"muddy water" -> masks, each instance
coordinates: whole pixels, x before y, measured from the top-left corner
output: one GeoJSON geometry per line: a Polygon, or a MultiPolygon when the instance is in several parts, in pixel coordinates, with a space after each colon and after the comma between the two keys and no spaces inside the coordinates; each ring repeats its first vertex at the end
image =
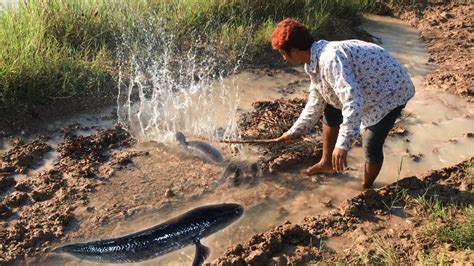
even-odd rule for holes
{"type": "MultiPolygon", "coordinates": [[[[474,155],[474,139],[464,137],[465,133],[474,132],[474,105],[466,103],[460,97],[434,91],[424,86],[424,76],[433,68],[427,62],[429,57],[415,29],[409,27],[400,20],[376,16],[368,16],[363,27],[374,35],[382,39],[382,45],[401,61],[410,73],[417,90],[416,96],[407,106],[401,123],[408,131],[408,135],[389,137],[385,147],[385,165],[376,183],[377,187],[397,180],[400,164],[402,159],[400,177],[422,173],[430,169],[443,167],[461,161],[474,155]],[[408,156],[422,154],[417,163],[408,156]]],[[[243,203],[247,208],[244,218],[230,228],[203,241],[213,250],[210,261],[229,245],[236,242],[246,241],[251,235],[262,231],[286,220],[298,221],[307,215],[314,215],[330,210],[332,205],[337,205],[346,199],[359,193],[359,179],[363,176],[362,167],[364,162],[362,148],[355,148],[350,152],[349,165],[353,170],[342,176],[325,178],[322,183],[317,184],[297,173],[280,175],[271,177],[263,177],[260,183],[249,191],[240,189],[229,189],[222,196],[218,192],[202,202],[235,201],[243,203]]],[[[307,76],[299,69],[274,74],[264,73],[243,73],[237,78],[241,95],[241,110],[249,110],[250,104],[258,99],[271,100],[287,95],[281,92],[296,91],[288,97],[302,96],[308,85],[307,76]]],[[[170,262],[174,261],[189,262],[193,254],[193,248],[170,255],[159,260],[170,262]]]]}
{"type": "MultiPolygon", "coordinates": [[[[345,200],[359,193],[363,162],[362,149],[354,148],[349,155],[349,165],[352,169],[343,175],[309,179],[298,172],[303,168],[295,167],[294,172],[256,178],[252,184],[245,184],[235,187],[226,183],[216,186],[208,179],[217,179],[224,165],[208,165],[199,160],[180,155],[173,150],[160,150],[149,144],[142,144],[134,149],[151,150],[150,158],[137,158],[135,164],[139,170],[117,172],[110,187],[91,195],[91,206],[95,206],[98,210],[115,202],[126,203],[131,198],[141,199],[142,214],[125,219],[116,220],[106,227],[98,228],[86,223],[81,224],[82,231],[90,230],[79,235],[83,240],[112,237],[144,229],[177,215],[191,208],[210,203],[223,202],[237,202],[245,206],[245,214],[240,220],[223,231],[203,240],[203,244],[211,247],[211,257],[206,261],[211,261],[234,243],[245,241],[252,235],[266,230],[287,220],[297,221],[308,215],[315,215],[327,212],[345,200]],[[169,184],[175,187],[197,185],[189,177],[189,181],[177,178],[191,175],[190,170],[202,176],[198,187],[207,187],[207,192],[188,195],[164,205],[153,204],[160,195],[153,194],[153,184],[161,182],[165,176],[176,175],[176,181],[169,179],[169,184]],[[163,165],[172,166],[173,159],[182,161],[165,170],[163,165]],[[200,165],[205,170],[199,171],[200,165]]],[[[474,106],[454,96],[432,91],[423,85],[423,78],[432,66],[427,65],[427,55],[416,31],[397,20],[388,18],[371,16],[366,19],[365,28],[374,35],[381,38],[384,46],[407,67],[417,88],[417,95],[407,106],[402,124],[408,131],[408,135],[388,138],[385,149],[385,165],[377,182],[377,186],[395,181],[402,157],[401,177],[421,173],[429,169],[438,168],[460,161],[474,155],[474,140],[462,136],[466,133],[474,131],[474,106]],[[422,154],[419,162],[413,162],[407,154],[422,154]]],[[[282,97],[304,96],[310,81],[300,68],[282,71],[248,71],[234,76],[231,81],[240,92],[240,112],[250,110],[252,102],[259,100],[271,100],[282,97]]],[[[189,247],[145,263],[139,265],[190,265],[194,255],[194,247],[189,247]]],[[[244,148],[241,156],[233,157],[227,147],[213,143],[224,150],[226,159],[246,161],[250,163],[256,160],[255,152],[244,148]]],[[[45,264],[68,265],[89,264],[68,256],[49,258],[45,264]]],[[[225,121],[225,113],[220,121],[225,121]]],[[[71,237],[72,242],[78,240],[71,237]]]]}
{"type": "MultiPolygon", "coordinates": [[[[416,30],[407,26],[404,22],[393,18],[374,16],[369,16],[364,26],[371,33],[382,38],[383,42],[382,46],[387,49],[404,64],[410,73],[417,90],[415,97],[411,100],[405,109],[405,116],[402,122],[409,132],[406,136],[389,138],[386,143],[385,151],[386,161],[378,181],[383,184],[393,181],[402,157],[403,161],[401,176],[407,176],[422,173],[429,169],[436,169],[460,162],[474,155],[474,139],[466,137],[465,133],[474,132],[474,104],[466,102],[457,96],[437,91],[424,85],[424,77],[434,66],[429,65],[427,60],[429,56],[424,49],[416,30]],[[414,155],[421,154],[420,160],[416,162],[410,159],[407,153],[414,155]]],[[[361,165],[357,158],[361,158],[362,150],[354,149],[351,162],[354,166],[361,165]]]]}

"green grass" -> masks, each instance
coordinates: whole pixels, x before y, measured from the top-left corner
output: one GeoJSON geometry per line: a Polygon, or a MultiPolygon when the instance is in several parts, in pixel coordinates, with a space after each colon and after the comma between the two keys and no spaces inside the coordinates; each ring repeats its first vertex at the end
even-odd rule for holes
{"type": "Polygon", "coordinates": [[[474,166],[474,160],[471,159],[471,160],[466,161],[462,166],[462,170],[464,174],[469,185],[468,190],[470,190],[473,188],[474,184],[474,170],[473,172],[474,166]]]}
{"type": "Polygon", "coordinates": [[[376,236],[372,241],[373,245],[371,248],[367,248],[366,251],[354,256],[347,262],[339,262],[339,264],[350,264],[350,265],[354,264],[359,265],[359,264],[382,265],[399,265],[399,259],[396,250],[392,247],[386,244],[383,240],[376,236]]]}
{"type": "Polygon", "coordinates": [[[424,209],[425,222],[421,230],[423,239],[428,240],[434,243],[443,243],[452,245],[457,250],[474,250],[474,209],[472,205],[462,206],[458,206],[454,204],[443,203],[436,196],[427,197],[426,193],[412,200],[412,203],[420,206],[424,209]]]}
{"type": "Polygon", "coordinates": [[[418,263],[421,265],[451,265],[449,257],[443,252],[437,252],[431,251],[427,254],[419,253],[417,257],[418,259],[418,263]]]}
{"type": "Polygon", "coordinates": [[[423,234],[427,237],[434,237],[434,240],[443,243],[451,244],[455,248],[459,250],[474,250],[474,209],[472,206],[463,210],[463,216],[467,219],[461,220],[453,220],[453,212],[451,208],[447,207],[442,210],[438,208],[432,214],[429,220],[423,229],[423,234]]]}
{"type": "Polygon", "coordinates": [[[257,60],[262,51],[270,51],[268,39],[276,23],[286,17],[293,17],[305,23],[315,35],[328,31],[336,18],[355,22],[358,12],[370,9],[373,1],[367,0],[206,0],[118,0],[111,3],[105,0],[23,0],[17,9],[0,9],[0,112],[15,110],[29,110],[39,106],[47,106],[65,99],[73,99],[115,93],[115,82],[118,62],[117,51],[121,44],[120,37],[127,36],[137,43],[143,40],[135,33],[142,32],[144,28],[152,32],[164,26],[173,34],[177,49],[183,51],[191,48],[198,39],[201,46],[213,45],[219,53],[227,54],[226,58],[236,58],[236,54],[243,50],[247,50],[247,57],[257,60]]]}

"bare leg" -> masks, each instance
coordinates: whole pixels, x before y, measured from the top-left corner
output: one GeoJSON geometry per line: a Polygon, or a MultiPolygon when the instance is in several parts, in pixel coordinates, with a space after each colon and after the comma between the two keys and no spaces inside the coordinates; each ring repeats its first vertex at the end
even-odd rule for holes
{"type": "Polygon", "coordinates": [[[339,127],[330,127],[323,123],[323,148],[321,160],[317,163],[303,171],[305,174],[310,175],[318,173],[334,173],[332,166],[332,154],[338,137],[339,127]]]}
{"type": "Polygon", "coordinates": [[[375,164],[370,164],[366,162],[365,165],[364,181],[363,186],[366,189],[371,188],[373,184],[379,173],[382,167],[383,164],[383,160],[382,162],[375,164]]]}

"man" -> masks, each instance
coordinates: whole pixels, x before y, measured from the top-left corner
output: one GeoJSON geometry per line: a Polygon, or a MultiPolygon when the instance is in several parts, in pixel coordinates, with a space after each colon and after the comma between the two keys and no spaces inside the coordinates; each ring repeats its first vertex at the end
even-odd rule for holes
{"type": "Polygon", "coordinates": [[[305,71],[309,74],[311,81],[309,97],[307,104],[294,125],[280,137],[273,140],[277,142],[287,141],[302,135],[309,129],[323,116],[323,151],[321,160],[304,171],[306,174],[342,172],[347,164],[347,153],[350,149],[353,142],[358,136],[361,128],[365,128],[363,139],[363,145],[366,161],[365,165],[363,187],[370,188],[378,175],[383,164],[383,146],[386,137],[408,100],[414,96],[415,88],[403,66],[385,50],[381,47],[374,44],[356,40],[330,42],[323,40],[315,41],[305,26],[297,21],[288,18],[278,23],[271,37],[272,48],[278,51],[289,64],[305,64],[305,71]]]}

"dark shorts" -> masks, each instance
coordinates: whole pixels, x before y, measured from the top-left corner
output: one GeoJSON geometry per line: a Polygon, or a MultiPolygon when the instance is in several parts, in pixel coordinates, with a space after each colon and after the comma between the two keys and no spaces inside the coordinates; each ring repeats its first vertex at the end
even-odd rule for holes
{"type": "MultiPolygon", "coordinates": [[[[393,126],[396,120],[400,115],[405,105],[403,105],[394,109],[389,113],[380,121],[377,124],[367,127],[364,133],[362,142],[365,155],[366,161],[371,164],[377,164],[383,161],[384,157],[383,152],[383,146],[386,138],[389,132],[393,126]]],[[[328,104],[327,104],[323,114],[323,122],[330,127],[339,127],[342,122],[343,122],[342,111],[328,104]]]]}

